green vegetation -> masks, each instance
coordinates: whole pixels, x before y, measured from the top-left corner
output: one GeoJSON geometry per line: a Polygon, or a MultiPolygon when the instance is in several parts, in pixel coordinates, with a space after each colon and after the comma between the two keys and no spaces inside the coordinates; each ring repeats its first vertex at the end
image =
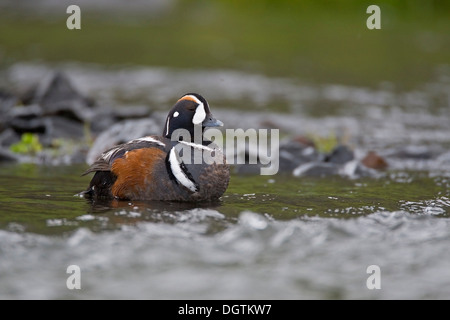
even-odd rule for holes
{"type": "Polygon", "coordinates": [[[149,65],[182,68],[227,68],[265,73],[269,75],[293,77],[304,81],[322,83],[340,83],[358,85],[378,85],[384,81],[390,81],[401,87],[414,86],[433,77],[437,66],[450,63],[450,5],[437,1],[377,1],[382,11],[382,30],[370,30],[366,29],[367,7],[372,2],[350,1],[230,1],[179,1],[173,9],[159,16],[125,16],[121,11],[111,15],[82,11],[82,30],[68,30],[65,25],[68,15],[64,12],[57,16],[46,17],[18,12],[3,12],[0,21],[0,60],[4,66],[21,60],[33,60],[54,62],[69,61],[93,62],[108,65],[149,65]]]}
{"type": "Polygon", "coordinates": [[[39,141],[39,137],[37,134],[27,133],[23,133],[21,137],[21,141],[11,145],[10,148],[11,151],[16,153],[33,155],[41,151],[42,151],[42,146],[40,142],[39,141]]]}
{"type": "Polygon", "coordinates": [[[313,141],[317,149],[320,153],[330,153],[339,143],[338,139],[334,133],[332,133],[327,136],[322,136],[314,134],[309,134],[309,138],[313,141]]]}

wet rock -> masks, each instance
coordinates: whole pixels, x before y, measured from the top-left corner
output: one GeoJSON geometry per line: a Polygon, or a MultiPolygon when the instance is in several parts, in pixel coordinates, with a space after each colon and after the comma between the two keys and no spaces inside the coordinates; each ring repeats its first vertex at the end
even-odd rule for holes
{"type": "Polygon", "coordinates": [[[13,107],[16,105],[18,100],[16,96],[11,93],[8,92],[3,90],[4,89],[0,89],[0,110],[2,113],[7,112],[13,107]]]}
{"type": "Polygon", "coordinates": [[[386,152],[387,156],[400,159],[405,159],[426,160],[431,159],[437,155],[437,150],[433,150],[430,146],[419,146],[411,145],[392,149],[386,152]]]}
{"type": "Polygon", "coordinates": [[[325,156],[324,161],[327,162],[335,164],[344,164],[354,159],[354,155],[353,151],[348,148],[349,147],[342,145],[340,145],[335,148],[329,154],[325,156]]]}
{"type": "Polygon", "coordinates": [[[118,121],[122,120],[131,119],[140,119],[149,117],[150,112],[148,107],[147,106],[139,105],[130,105],[132,106],[126,105],[128,106],[121,106],[120,108],[116,108],[112,110],[112,113],[115,119],[119,120],[118,121]]]}
{"type": "Polygon", "coordinates": [[[450,151],[444,153],[439,156],[438,155],[437,161],[442,164],[449,164],[450,166],[450,151]]]}
{"type": "Polygon", "coordinates": [[[85,162],[87,151],[87,146],[73,145],[71,146],[60,146],[56,148],[52,149],[47,149],[40,152],[38,157],[35,158],[35,162],[39,164],[52,165],[64,165],[81,164],[85,164],[85,162]],[[59,150],[56,153],[55,150],[59,150]]]}
{"type": "Polygon", "coordinates": [[[279,168],[280,172],[291,172],[300,165],[306,163],[317,161],[319,160],[319,155],[312,141],[300,139],[297,138],[281,145],[279,151],[279,168]]]}
{"type": "Polygon", "coordinates": [[[8,147],[9,146],[17,142],[21,139],[20,135],[16,133],[17,132],[10,128],[7,128],[7,129],[1,132],[0,135],[0,146],[8,147]]]}
{"type": "Polygon", "coordinates": [[[83,124],[75,120],[70,119],[60,116],[49,116],[40,119],[45,123],[45,129],[44,133],[41,137],[41,141],[43,145],[49,146],[54,139],[65,139],[82,140],[84,137],[84,131],[83,124]]]}
{"type": "Polygon", "coordinates": [[[369,151],[366,155],[361,161],[361,162],[364,166],[368,168],[380,170],[385,169],[389,166],[388,165],[385,159],[377,154],[377,153],[373,151],[369,151]]]}
{"type": "Polygon", "coordinates": [[[312,162],[308,163],[302,164],[293,170],[293,175],[298,177],[299,176],[305,176],[322,177],[339,174],[339,168],[335,164],[322,162],[312,162]]]}
{"type": "Polygon", "coordinates": [[[41,117],[43,113],[41,107],[37,105],[30,105],[28,106],[24,106],[16,107],[12,109],[5,115],[6,121],[6,125],[20,135],[26,132],[35,133],[39,133],[43,134],[46,130],[46,126],[45,122],[41,117]]]}
{"type": "Polygon", "coordinates": [[[132,119],[141,119],[148,118],[150,114],[150,109],[146,106],[122,106],[117,108],[101,107],[97,109],[91,121],[91,129],[94,134],[100,133],[109,128],[115,124],[123,120],[132,119]]]}
{"type": "Polygon", "coordinates": [[[363,166],[361,162],[357,160],[353,160],[339,165],[333,163],[321,162],[315,162],[303,164],[296,168],[293,172],[294,177],[295,176],[326,177],[336,175],[338,175],[350,178],[371,177],[377,176],[379,174],[374,170],[363,166]]]}
{"type": "Polygon", "coordinates": [[[21,106],[11,109],[7,114],[9,120],[19,118],[27,120],[27,119],[31,119],[40,117],[44,115],[42,108],[38,105],[34,104],[34,105],[21,106]]]}
{"type": "Polygon", "coordinates": [[[349,178],[374,177],[378,175],[378,173],[373,169],[367,168],[367,167],[363,165],[360,161],[356,160],[352,160],[339,167],[338,174],[349,178]]]}
{"type": "Polygon", "coordinates": [[[46,131],[47,124],[44,118],[35,117],[31,118],[25,117],[15,117],[9,122],[9,126],[13,129],[19,134],[26,133],[26,132],[33,133],[39,133],[44,134],[46,131]]]}
{"type": "Polygon", "coordinates": [[[119,144],[127,142],[131,140],[150,135],[160,135],[162,131],[162,127],[154,120],[150,118],[137,120],[126,120],[116,124],[101,133],[96,139],[93,145],[86,156],[86,162],[91,165],[105,150],[119,144]]]}
{"type": "Polygon", "coordinates": [[[83,96],[76,90],[66,75],[60,72],[56,72],[49,81],[43,80],[35,90],[32,102],[41,106],[45,115],[58,115],[77,120],[81,122],[88,121],[92,118],[93,114],[91,108],[94,104],[93,100],[83,96]]]}
{"type": "Polygon", "coordinates": [[[0,131],[2,131],[6,126],[7,128],[7,122],[9,118],[8,115],[13,108],[17,103],[18,100],[16,96],[0,89],[0,116],[1,114],[0,121],[0,131]]]}
{"type": "Polygon", "coordinates": [[[20,160],[20,157],[17,155],[4,148],[0,146],[0,163],[3,162],[16,162],[20,160]]]}
{"type": "Polygon", "coordinates": [[[115,118],[112,113],[110,108],[102,108],[102,109],[95,113],[90,123],[90,127],[92,134],[97,135],[101,134],[102,132],[107,130],[117,123],[116,119],[115,118]]]}
{"type": "Polygon", "coordinates": [[[86,156],[88,152],[88,149],[85,147],[77,147],[72,153],[69,160],[69,164],[82,164],[86,163],[86,156]]]}
{"type": "Polygon", "coordinates": [[[65,138],[80,140],[84,138],[83,124],[77,121],[59,116],[47,116],[45,117],[37,117],[28,119],[27,117],[19,117],[13,118],[10,122],[10,126],[16,133],[20,135],[24,133],[36,133],[40,135],[41,142],[45,145],[50,145],[54,139],[65,138]]]}

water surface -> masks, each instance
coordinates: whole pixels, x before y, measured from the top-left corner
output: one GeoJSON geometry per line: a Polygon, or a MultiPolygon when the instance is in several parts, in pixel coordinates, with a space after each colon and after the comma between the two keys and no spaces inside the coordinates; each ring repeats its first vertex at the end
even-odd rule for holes
{"type": "Polygon", "coordinates": [[[425,172],[393,172],[382,179],[314,178],[298,178],[287,176],[232,176],[230,187],[220,202],[201,206],[175,203],[136,202],[92,203],[75,195],[86,186],[90,177],[79,177],[86,166],[69,166],[49,167],[26,164],[0,166],[1,185],[0,248],[0,298],[57,299],[61,298],[92,299],[100,298],[197,299],[305,299],[313,298],[326,299],[397,299],[448,299],[450,295],[450,253],[448,249],[450,238],[450,179],[425,172]],[[67,267],[73,264],[80,265],[82,290],[66,289],[67,267]],[[366,285],[368,265],[378,265],[381,269],[381,290],[369,290],[366,285]]]}

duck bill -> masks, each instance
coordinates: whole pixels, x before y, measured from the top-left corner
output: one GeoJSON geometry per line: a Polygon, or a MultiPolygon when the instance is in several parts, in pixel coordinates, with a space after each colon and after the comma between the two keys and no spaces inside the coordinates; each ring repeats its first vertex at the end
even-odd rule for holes
{"type": "Polygon", "coordinates": [[[202,126],[205,127],[219,127],[223,126],[223,123],[219,120],[215,119],[212,115],[210,115],[202,122],[202,126]]]}

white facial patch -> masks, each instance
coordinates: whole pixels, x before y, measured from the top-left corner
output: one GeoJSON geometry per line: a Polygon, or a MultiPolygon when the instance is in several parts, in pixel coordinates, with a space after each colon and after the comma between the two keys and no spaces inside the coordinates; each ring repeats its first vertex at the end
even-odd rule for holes
{"type": "Polygon", "coordinates": [[[200,124],[205,120],[206,116],[205,108],[204,107],[203,103],[200,103],[197,107],[192,121],[194,125],[196,125],[200,124]]]}
{"type": "Polygon", "coordinates": [[[173,117],[175,118],[179,116],[179,112],[175,111],[177,112],[174,112],[173,117]]]}
{"type": "Polygon", "coordinates": [[[181,184],[193,192],[197,192],[197,188],[194,182],[188,178],[188,177],[183,170],[181,166],[181,161],[180,161],[176,151],[173,147],[170,152],[169,157],[170,168],[172,172],[172,173],[179,183],[181,184]]]}
{"type": "Polygon", "coordinates": [[[192,122],[193,122],[193,124],[197,125],[201,123],[205,120],[206,116],[206,113],[204,105],[198,98],[193,95],[185,95],[179,100],[184,100],[182,99],[187,98],[197,103],[198,105],[195,112],[192,122]]]}

